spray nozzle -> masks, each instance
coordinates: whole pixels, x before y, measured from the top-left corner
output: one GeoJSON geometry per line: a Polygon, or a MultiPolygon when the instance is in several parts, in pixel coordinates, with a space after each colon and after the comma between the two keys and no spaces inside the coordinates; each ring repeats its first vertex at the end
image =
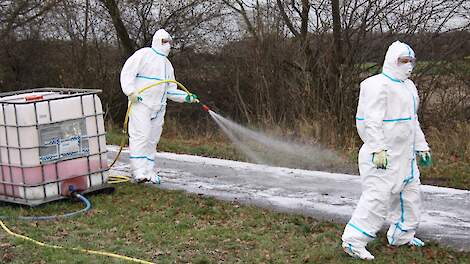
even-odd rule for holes
{"type": "Polygon", "coordinates": [[[201,107],[203,111],[208,112],[210,111],[208,110],[210,110],[208,106],[204,104],[201,104],[201,107]]]}

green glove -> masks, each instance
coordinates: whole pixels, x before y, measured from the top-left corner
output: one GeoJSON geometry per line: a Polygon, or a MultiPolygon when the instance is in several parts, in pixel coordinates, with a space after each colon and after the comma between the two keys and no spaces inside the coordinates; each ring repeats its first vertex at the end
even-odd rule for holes
{"type": "Polygon", "coordinates": [[[138,95],[134,94],[136,93],[132,93],[128,96],[128,100],[133,104],[139,102],[143,101],[142,100],[142,97],[138,95]]]}
{"type": "Polygon", "coordinates": [[[388,164],[387,155],[385,150],[381,150],[383,151],[376,152],[372,154],[372,160],[373,164],[378,168],[376,169],[386,169],[388,164]]]}
{"type": "Polygon", "coordinates": [[[199,102],[198,98],[196,94],[188,94],[185,99],[185,102],[188,103],[197,103],[199,102]]]}
{"type": "Polygon", "coordinates": [[[417,152],[419,159],[418,164],[423,167],[427,167],[431,166],[432,162],[432,159],[430,151],[419,151],[417,152]]]}

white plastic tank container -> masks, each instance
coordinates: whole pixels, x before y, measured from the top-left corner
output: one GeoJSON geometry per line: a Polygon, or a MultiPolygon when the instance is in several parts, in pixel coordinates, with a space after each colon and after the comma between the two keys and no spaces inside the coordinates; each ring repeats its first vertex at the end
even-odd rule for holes
{"type": "Polygon", "coordinates": [[[0,94],[0,200],[25,204],[34,205],[58,199],[69,194],[70,190],[84,191],[98,189],[106,184],[108,177],[104,120],[101,102],[97,94],[100,90],[50,88],[41,88],[0,94]]]}

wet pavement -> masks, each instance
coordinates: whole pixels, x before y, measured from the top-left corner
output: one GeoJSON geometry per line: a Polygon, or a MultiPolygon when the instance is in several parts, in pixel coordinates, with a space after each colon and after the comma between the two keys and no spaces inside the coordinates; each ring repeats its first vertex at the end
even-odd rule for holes
{"type": "MultiPolygon", "coordinates": [[[[359,199],[361,191],[360,179],[357,175],[352,175],[274,167],[234,161],[168,153],[158,153],[156,160],[162,179],[162,183],[158,188],[176,190],[182,190],[229,201],[237,201],[244,204],[250,204],[283,212],[289,212],[340,223],[347,223],[359,199]]],[[[431,240],[458,250],[470,251],[470,191],[422,185],[423,199],[423,213],[417,236],[425,240],[431,240]]],[[[128,152],[124,150],[119,160],[111,170],[111,174],[129,175],[128,152]]],[[[109,157],[115,157],[117,146],[108,146],[109,157]]]]}

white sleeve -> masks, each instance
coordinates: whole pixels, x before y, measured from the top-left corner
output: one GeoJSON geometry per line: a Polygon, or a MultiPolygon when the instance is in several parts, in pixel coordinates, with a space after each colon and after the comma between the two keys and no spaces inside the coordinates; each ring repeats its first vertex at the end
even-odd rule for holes
{"type": "Polygon", "coordinates": [[[135,83],[136,77],[139,71],[141,62],[143,57],[144,57],[144,53],[142,49],[136,52],[130,57],[127,59],[122,69],[120,76],[121,87],[124,94],[128,96],[129,95],[133,92],[135,91],[135,83]]]}
{"type": "Polygon", "coordinates": [[[416,122],[416,126],[415,143],[415,147],[416,151],[429,151],[430,149],[428,144],[425,138],[425,136],[420,126],[420,124],[417,117],[416,122]]]}
{"type": "MultiPolygon", "coordinates": [[[[184,91],[177,89],[177,84],[173,83],[168,83],[168,87],[166,90],[166,94],[167,98],[175,102],[181,103],[185,102],[185,100],[188,94],[184,91]]],[[[168,61],[167,60],[169,73],[168,75],[168,79],[173,80],[175,80],[174,69],[170,62],[168,61]]]]}
{"type": "MultiPolygon", "coordinates": [[[[417,112],[416,114],[416,119],[415,126],[416,124],[415,131],[415,150],[418,151],[429,151],[430,149],[427,142],[425,138],[425,136],[420,126],[420,123],[418,119],[417,112]]],[[[419,97],[415,86],[413,84],[414,89],[414,93],[416,96],[416,112],[418,111],[419,101],[419,97]]]]}
{"type": "Polygon", "coordinates": [[[372,152],[377,152],[382,150],[386,150],[385,139],[383,128],[383,121],[386,110],[386,93],[382,84],[375,84],[371,81],[366,81],[361,83],[361,87],[359,103],[363,105],[365,133],[365,143],[372,152]]]}

